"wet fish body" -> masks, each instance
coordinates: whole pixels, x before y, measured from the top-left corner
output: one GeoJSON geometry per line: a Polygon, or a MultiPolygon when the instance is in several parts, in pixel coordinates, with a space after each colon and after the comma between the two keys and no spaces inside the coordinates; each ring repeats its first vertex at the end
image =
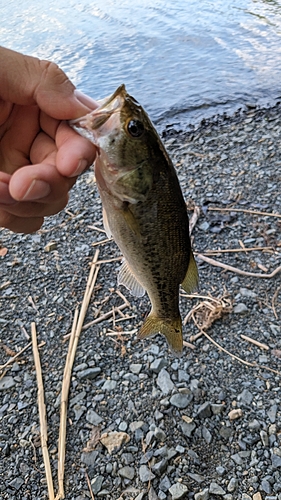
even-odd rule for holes
{"type": "Polygon", "coordinates": [[[197,286],[198,278],[197,270],[191,248],[187,210],[176,173],[171,161],[156,131],[147,114],[134,98],[127,93],[124,85],[121,85],[111,97],[102,101],[97,109],[88,115],[72,122],[72,126],[81,134],[92,140],[99,150],[95,164],[95,175],[102,202],[104,214],[104,224],[108,235],[112,235],[125,259],[118,275],[118,283],[124,285],[135,295],[139,297],[147,291],[152,305],[151,311],[137,335],[140,339],[159,333],[164,334],[172,351],[177,355],[181,354],[183,342],[182,335],[182,325],[179,309],[179,285],[189,292],[197,286]]]}

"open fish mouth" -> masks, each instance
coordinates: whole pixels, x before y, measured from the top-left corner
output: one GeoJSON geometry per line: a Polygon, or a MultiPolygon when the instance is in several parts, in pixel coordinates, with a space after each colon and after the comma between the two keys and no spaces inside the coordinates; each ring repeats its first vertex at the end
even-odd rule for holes
{"type": "Polygon", "coordinates": [[[78,133],[82,133],[78,129],[85,129],[83,130],[93,131],[98,129],[104,125],[113,114],[120,112],[124,104],[126,93],[125,85],[123,84],[117,88],[113,95],[97,101],[99,105],[96,109],[82,117],[69,121],[69,125],[75,129],[78,133]]]}

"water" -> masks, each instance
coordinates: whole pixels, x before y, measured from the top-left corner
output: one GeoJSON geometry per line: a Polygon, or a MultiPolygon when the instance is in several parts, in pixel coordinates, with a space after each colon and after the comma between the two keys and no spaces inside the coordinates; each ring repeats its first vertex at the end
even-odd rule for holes
{"type": "Polygon", "coordinates": [[[4,5],[0,5],[1,24],[0,31],[0,45],[57,62],[79,88],[93,97],[98,98],[111,94],[120,83],[125,83],[128,91],[137,98],[160,127],[167,123],[178,125],[197,122],[202,118],[224,111],[231,113],[234,109],[250,104],[272,104],[281,95],[281,0],[98,0],[94,1],[78,0],[26,0],[22,2],[11,0],[4,5]]]}

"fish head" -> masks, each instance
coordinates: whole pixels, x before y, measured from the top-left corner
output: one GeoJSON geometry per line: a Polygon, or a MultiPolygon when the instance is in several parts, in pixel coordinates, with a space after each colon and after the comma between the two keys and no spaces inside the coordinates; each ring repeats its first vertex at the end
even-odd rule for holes
{"type": "Polygon", "coordinates": [[[96,145],[98,153],[95,165],[97,181],[100,187],[106,189],[124,201],[135,203],[145,199],[147,193],[150,189],[153,181],[153,175],[151,158],[155,155],[156,150],[163,147],[156,131],[147,114],[138,102],[131,96],[127,92],[124,85],[120,85],[113,95],[98,102],[100,106],[85,116],[70,122],[71,126],[78,132],[96,145]]]}

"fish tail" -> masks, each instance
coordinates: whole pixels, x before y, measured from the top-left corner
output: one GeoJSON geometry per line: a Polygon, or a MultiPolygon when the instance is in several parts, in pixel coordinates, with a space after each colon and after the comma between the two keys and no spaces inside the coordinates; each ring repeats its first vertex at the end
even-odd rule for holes
{"type": "Polygon", "coordinates": [[[182,330],[182,324],[180,316],[172,320],[165,318],[161,318],[152,313],[150,313],[138,333],[137,338],[139,339],[143,339],[147,337],[152,336],[158,333],[162,333],[166,338],[168,344],[174,355],[179,356],[182,354],[183,341],[182,330]]]}

